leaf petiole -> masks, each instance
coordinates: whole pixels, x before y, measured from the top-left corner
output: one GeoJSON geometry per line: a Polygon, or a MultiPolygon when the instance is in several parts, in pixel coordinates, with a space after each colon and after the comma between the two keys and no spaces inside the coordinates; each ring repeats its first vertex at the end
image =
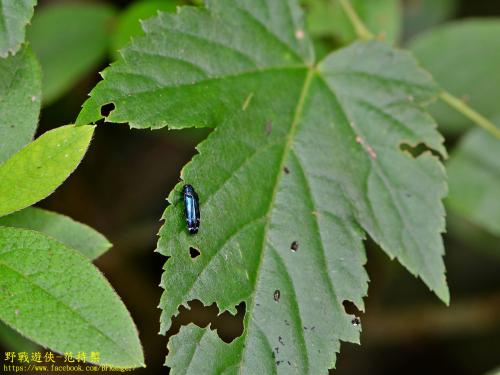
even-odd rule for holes
{"type": "MultiPolygon", "coordinates": [[[[500,140],[500,129],[489,120],[479,113],[470,107],[462,100],[445,91],[440,91],[439,98],[452,108],[469,119],[475,124],[487,131],[500,140]]],[[[368,29],[352,6],[349,0],[339,0],[341,6],[347,15],[356,32],[359,39],[366,40],[374,39],[373,33],[368,29]]]]}
{"type": "Polygon", "coordinates": [[[348,17],[359,39],[365,40],[369,40],[374,38],[374,34],[367,28],[356,12],[353,8],[349,0],[339,0],[341,6],[348,17]]]}
{"type": "Polygon", "coordinates": [[[469,119],[474,123],[490,133],[495,137],[500,140],[500,128],[496,127],[492,122],[476,111],[470,107],[462,100],[454,96],[447,91],[443,91],[439,94],[439,98],[445,102],[448,105],[469,119]]]}

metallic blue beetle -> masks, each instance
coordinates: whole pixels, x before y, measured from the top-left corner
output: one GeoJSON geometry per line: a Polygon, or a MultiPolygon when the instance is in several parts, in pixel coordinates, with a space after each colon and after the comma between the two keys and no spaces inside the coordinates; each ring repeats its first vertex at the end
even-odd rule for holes
{"type": "Polygon", "coordinates": [[[197,194],[192,186],[188,184],[183,186],[182,193],[183,198],[184,202],[184,211],[186,219],[188,230],[190,234],[197,234],[200,224],[199,198],[197,194]]]}

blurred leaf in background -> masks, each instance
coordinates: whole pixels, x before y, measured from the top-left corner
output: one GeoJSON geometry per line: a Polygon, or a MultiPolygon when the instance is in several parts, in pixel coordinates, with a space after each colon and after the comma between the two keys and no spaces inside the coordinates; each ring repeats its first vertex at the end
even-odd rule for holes
{"type": "Polygon", "coordinates": [[[119,50],[127,44],[131,39],[133,37],[143,34],[143,32],[140,21],[145,20],[156,15],[160,11],[174,12],[177,6],[181,3],[176,0],[145,0],[134,2],[120,14],[117,18],[116,26],[112,36],[110,47],[111,48],[110,53],[114,60],[119,58],[119,50]]]}
{"type": "Polygon", "coordinates": [[[18,51],[25,38],[25,27],[29,22],[33,14],[34,8],[37,2],[36,0],[0,0],[0,58],[6,57],[9,53],[14,54],[18,51]]]}
{"type": "Polygon", "coordinates": [[[500,375],[500,367],[498,368],[497,369],[487,373],[486,375],[500,375]]]}
{"type": "Polygon", "coordinates": [[[67,246],[79,251],[91,260],[95,259],[109,249],[111,245],[105,237],[87,225],[77,222],[67,216],[45,210],[40,208],[28,207],[28,208],[0,218],[0,226],[7,226],[35,230],[43,233],[61,242],[67,246]]]}
{"type": "MultiPolygon", "coordinates": [[[[338,0],[302,0],[301,2],[306,8],[307,25],[309,31],[313,37],[329,37],[334,39],[341,45],[348,44],[356,39],[356,33],[351,23],[345,13],[342,9],[338,0]]],[[[384,36],[386,40],[393,42],[397,42],[400,37],[402,25],[402,9],[398,0],[351,0],[352,5],[356,11],[368,28],[377,34],[384,36]]]]}
{"type": "Polygon", "coordinates": [[[473,129],[467,133],[452,154],[447,165],[450,191],[447,200],[448,207],[474,223],[500,237],[500,140],[482,129],[473,129]]]}
{"type": "Polygon", "coordinates": [[[87,74],[95,70],[105,59],[109,50],[110,36],[112,32],[115,10],[110,4],[94,2],[80,3],[56,3],[38,9],[27,32],[27,38],[40,61],[42,67],[43,83],[43,101],[45,105],[52,103],[66,93],[80,80],[87,74]]]}
{"type": "MultiPolygon", "coordinates": [[[[500,95],[500,19],[473,19],[453,22],[424,33],[410,42],[409,47],[421,63],[433,76],[444,90],[450,91],[454,95],[463,99],[482,114],[488,117],[492,117],[500,113],[499,99],[500,95]]],[[[442,131],[451,135],[458,134],[470,126],[469,120],[442,102],[437,102],[430,107],[431,113],[437,121],[442,131]]]]}
{"type": "Polygon", "coordinates": [[[406,40],[449,19],[450,19],[458,12],[459,0],[406,0],[404,3],[404,39],[406,40]]]}
{"type": "Polygon", "coordinates": [[[36,131],[41,102],[41,76],[40,67],[37,60],[30,48],[25,46],[16,54],[0,60],[0,163],[3,162],[31,141],[36,131]]]}

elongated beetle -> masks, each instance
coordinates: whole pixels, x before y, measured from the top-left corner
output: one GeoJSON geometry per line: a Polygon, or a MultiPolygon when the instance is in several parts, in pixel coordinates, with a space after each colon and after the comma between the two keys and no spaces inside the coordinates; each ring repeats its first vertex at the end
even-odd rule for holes
{"type": "Polygon", "coordinates": [[[188,184],[183,186],[182,195],[184,203],[184,211],[187,224],[188,230],[190,234],[197,234],[200,224],[199,198],[196,192],[192,186],[188,184]]]}

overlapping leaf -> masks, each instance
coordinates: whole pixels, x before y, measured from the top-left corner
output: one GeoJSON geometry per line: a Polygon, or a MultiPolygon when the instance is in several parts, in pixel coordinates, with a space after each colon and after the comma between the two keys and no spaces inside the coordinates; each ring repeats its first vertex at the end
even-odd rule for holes
{"type": "Polygon", "coordinates": [[[35,230],[43,233],[61,242],[69,247],[79,251],[85,256],[93,261],[112,246],[105,237],[93,229],[66,216],[35,207],[28,207],[28,208],[0,218],[0,226],[7,226],[35,230]]]}
{"type": "Polygon", "coordinates": [[[13,54],[17,52],[24,40],[25,32],[25,28],[32,16],[34,7],[37,3],[37,0],[0,0],[0,57],[6,57],[9,53],[13,54]]]}
{"type": "Polygon", "coordinates": [[[32,140],[37,126],[41,100],[41,74],[39,65],[34,55],[27,46],[25,47],[15,55],[0,60],[0,163],[4,161],[18,151],[32,140]]]}
{"type": "Polygon", "coordinates": [[[461,215],[496,235],[500,235],[500,140],[481,129],[476,129],[468,133],[452,156],[447,166],[450,186],[450,194],[447,200],[449,207],[461,215]]]}
{"type": "Polygon", "coordinates": [[[391,257],[395,257],[447,302],[449,297],[444,274],[441,232],[444,228],[444,213],[441,201],[446,192],[445,172],[438,158],[427,152],[415,159],[399,146],[423,143],[444,155],[445,151],[432,119],[421,108],[435,96],[438,88],[409,55],[379,42],[360,42],[329,56],[317,64],[296,1],[212,0],[205,9],[184,8],[176,15],[163,14],[145,23],[146,34],[123,51],[123,58],[103,73],[104,79],[91,94],[79,117],[80,123],[101,119],[100,108],[110,102],[116,106],[107,119],[140,128],[205,126],[217,128],[198,148],[199,154],[182,171],[183,180],[194,185],[200,195],[202,222],[200,232],[194,236],[187,235],[180,199],[181,182],[170,195],[158,250],[169,257],[162,282],[166,290],[161,301],[163,333],[180,305],[197,298],[207,305],[216,302],[221,310],[235,311],[235,305],[246,302],[245,333],[227,346],[211,331],[188,326],[171,343],[167,363],[175,373],[202,374],[262,373],[323,374],[332,366],[341,341],[359,341],[359,333],[341,304],[349,299],[362,309],[368,278],[364,270],[365,254],[362,242],[367,232],[391,257]],[[199,249],[201,256],[191,259],[188,247],[199,249]]]}
{"type": "Polygon", "coordinates": [[[81,161],[90,143],[94,130],[94,126],[63,126],[45,133],[41,136],[0,165],[0,217],[27,207],[47,197],[71,174],[81,161]]]}
{"type": "Polygon", "coordinates": [[[0,319],[20,332],[27,337],[58,352],[99,352],[101,363],[124,367],[137,367],[143,365],[143,354],[134,323],[124,305],[101,274],[83,255],[40,233],[24,229],[0,227],[0,319]]]}

